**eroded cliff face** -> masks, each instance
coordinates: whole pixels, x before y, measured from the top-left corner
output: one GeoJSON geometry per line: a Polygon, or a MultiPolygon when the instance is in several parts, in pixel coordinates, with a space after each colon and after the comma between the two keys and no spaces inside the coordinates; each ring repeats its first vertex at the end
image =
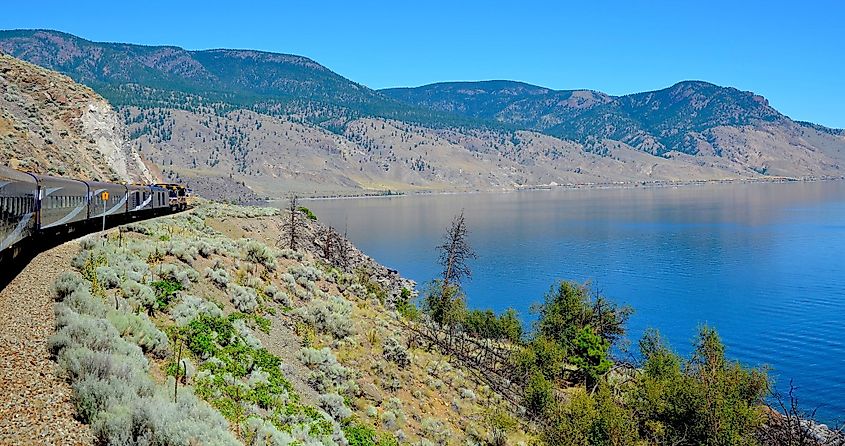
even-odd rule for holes
{"type": "Polygon", "coordinates": [[[76,83],[70,78],[5,55],[0,55],[0,84],[3,92],[0,98],[0,164],[23,170],[39,173],[105,181],[148,183],[155,179],[137,152],[127,145],[122,121],[108,102],[89,88],[76,83]]]}
{"type": "Polygon", "coordinates": [[[94,147],[101,155],[112,170],[122,178],[129,179],[134,181],[149,182],[153,180],[152,174],[144,164],[139,154],[127,146],[124,136],[124,131],[121,121],[113,109],[105,100],[89,102],[87,110],[81,116],[82,129],[84,134],[94,141],[94,147]]]}

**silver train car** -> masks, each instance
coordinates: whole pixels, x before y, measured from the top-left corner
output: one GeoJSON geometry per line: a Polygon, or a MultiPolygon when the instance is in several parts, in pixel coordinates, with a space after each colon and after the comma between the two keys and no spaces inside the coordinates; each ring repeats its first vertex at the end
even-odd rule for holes
{"type": "Polygon", "coordinates": [[[38,217],[37,208],[39,191],[37,182],[34,176],[13,170],[0,167],[0,252],[3,252],[27,238],[32,236],[38,227],[38,217]]]}
{"type": "Polygon", "coordinates": [[[74,229],[76,223],[84,222],[89,219],[89,189],[87,184],[83,181],[35,174],[39,189],[38,200],[40,204],[37,209],[39,213],[39,230],[45,230],[67,226],[74,229]]]}
{"type": "Polygon", "coordinates": [[[73,179],[26,173],[0,166],[0,261],[17,256],[25,243],[32,240],[42,241],[58,235],[84,231],[93,231],[102,227],[104,219],[110,223],[120,223],[172,212],[168,189],[154,185],[126,185],[102,182],[89,182],[73,179]]]}

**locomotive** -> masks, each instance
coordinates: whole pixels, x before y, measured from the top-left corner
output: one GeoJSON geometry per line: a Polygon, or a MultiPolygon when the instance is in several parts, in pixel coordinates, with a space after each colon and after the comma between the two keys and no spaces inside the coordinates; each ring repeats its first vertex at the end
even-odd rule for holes
{"type": "Polygon", "coordinates": [[[131,185],[78,180],[24,172],[0,166],[0,262],[4,262],[17,256],[28,241],[42,241],[51,237],[92,231],[102,228],[107,220],[110,224],[142,219],[187,209],[189,192],[185,186],[176,184],[131,185]]]}

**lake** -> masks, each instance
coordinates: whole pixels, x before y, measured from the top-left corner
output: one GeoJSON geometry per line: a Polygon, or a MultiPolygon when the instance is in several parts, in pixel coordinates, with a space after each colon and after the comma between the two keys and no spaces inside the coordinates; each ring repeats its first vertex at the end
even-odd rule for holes
{"type": "Polygon", "coordinates": [[[845,208],[845,182],[815,182],[689,186],[677,188],[564,190],[417,196],[307,201],[306,205],[324,222],[344,231],[359,248],[384,264],[421,284],[438,276],[436,247],[454,215],[464,209],[477,259],[471,262],[473,278],[464,284],[469,306],[474,308],[515,309],[530,323],[530,305],[539,301],[557,279],[591,281],[596,288],[616,302],[636,309],[628,325],[633,348],[645,328],[657,328],[679,353],[687,354],[698,327],[704,323],[717,329],[726,344],[728,355],[748,365],[769,365],[780,389],[788,389],[789,379],[794,380],[803,408],[818,408],[818,419],[829,422],[845,418],[845,208]]]}

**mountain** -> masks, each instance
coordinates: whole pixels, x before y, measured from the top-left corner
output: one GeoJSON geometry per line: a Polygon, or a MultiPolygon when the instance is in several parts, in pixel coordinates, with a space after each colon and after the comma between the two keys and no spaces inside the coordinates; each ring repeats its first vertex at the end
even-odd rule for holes
{"type": "Polygon", "coordinates": [[[703,138],[701,133],[722,126],[739,126],[774,123],[788,123],[789,119],[770,107],[764,98],[753,93],[697,81],[680,82],[666,89],[617,97],[589,90],[553,90],[528,84],[508,81],[438,83],[415,88],[398,88],[382,90],[385,95],[414,105],[512,124],[584,143],[604,138],[625,142],[639,149],[658,155],[673,151],[691,154],[698,153],[697,143],[703,138]]]}
{"type": "Polygon", "coordinates": [[[149,182],[153,180],[152,174],[136,152],[128,147],[124,137],[122,120],[107,102],[93,91],[60,74],[5,55],[0,55],[0,86],[4,92],[0,99],[0,163],[31,172],[105,181],[136,182],[149,182]]]}
{"type": "Polygon", "coordinates": [[[455,191],[500,190],[553,185],[640,184],[688,181],[841,178],[845,171],[845,132],[793,120],[776,111],[760,95],[698,81],[681,82],[663,90],[619,96],[588,90],[556,90],[513,81],[453,82],[377,91],[345,78],[307,57],[247,50],[222,49],[191,51],[175,47],[93,42],[61,32],[42,30],[0,31],[0,51],[65,74],[107,98],[118,111],[130,147],[162,171],[164,176],[188,182],[203,194],[223,199],[276,197],[293,192],[312,195],[376,193],[391,191],[455,191]]]}
{"type": "Polygon", "coordinates": [[[447,124],[460,124],[467,120],[457,115],[436,113],[423,108],[410,107],[362,85],[345,78],[307,57],[250,50],[220,49],[189,51],[175,46],[149,46],[119,43],[92,42],[66,33],[47,30],[0,30],[0,51],[41,66],[67,74],[78,82],[89,85],[117,106],[165,107],[195,110],[204,107],[221,112],[247,107],[269,114],[282,115],[297,113],[314,122],[343,123],[351,117],[364,116],[377,116],[424,122],[442,121],[447,124]]]}
{"type": "Polygon", "coordinates": [[[590,108],[610,102],[614,99],[603,93],[587,90],[567,90],[559,91],[520,82],[499,80],[494,81],[437,83],[414,88],[395,88],[380,90],[383,94],[406,103],[445,112],[456,113],[481,119],[491,120],[537,130],[545,130],[574,118],[590,108]]]}

